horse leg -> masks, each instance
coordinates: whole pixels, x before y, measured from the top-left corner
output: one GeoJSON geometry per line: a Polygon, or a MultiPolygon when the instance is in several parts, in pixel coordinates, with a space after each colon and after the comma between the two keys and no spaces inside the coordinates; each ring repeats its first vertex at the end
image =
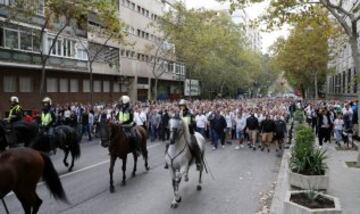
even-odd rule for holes
{"type": "Polygon", "coordinates": [[[133,153],[134,161],[134,166],[132,174],[133,178],[134,177],[136,176],[137,164],[137,157],[136,153],[133,153]]]}
{"type": "Polygon", "coordinates": [[[110,165],[109,169],[110,179],[110,192],[113,193],[115,189],[113,183],[113,173],[116,160],[116,156],[111,156],[110,159],[110,165]]]}
{"type": "Polygon", "coordinates": [[[143,149],[143,156],[145,164],[145,169],[148,171],[150,168],[148,164],[148,152],[146,146],[146,144],[143,149]]]}
{"type": "Polygon", "coordinates": [[[27,214],[31,214],[31,206],[28,199],[25,197],[27,197],[29,196],[25,194],[25,196],[21,196],[24,195],[18,192],[15,192],[15,194],[20,202],[24,210],[24,213],[27,214]]]}
{"type": "Polygon", "coordinates": [[[184,178],[185,182],[188,182],[189,180],[189,175],[188,177],[189,172],[190,164],[191,166],[191,161],[186,165],[185,170],[184,178]]]}
{"type": "Polygon", "coordinates": [[[201,185],[202,183],[202,175],[204,168],[203,164],[201,164],[199,172],[199,178],[197,188],[198,191],[201,191],[202,187],[201,185]]]}
{"type": "Polygon", "coordinates": [[[179,194],[179,185],[181,181],[181,175],[177,175],[181,173],[179,173],[173,169],[172,170],[172,183],[174,194],[174,198],[171,204],[171,208],[177,208],[179,203],[180,203],[182,199],[179,194]]]}
{"type": "Polygon", "coordinates": [[[64,149],[64,153],[65,155],[63,161],[64,165],[67,167],[70,165],[67,163],[67,159],[69,152],[69,150],[68,149],[64,149]]]}
{"type": "Polygon", "coordinates": [[[33,207],[33,213],[31,214],[37,214],[38,211],[42,203],[42,201],[35,192],[35,199],[36,199],[35,203],[33,207]]]}
{"type": "Polygon", "coordinates": [[[75,156],[72,151],[71,154],[72,160],[70,168],[69,167],[68,171],[71,172],[74,166],[75,157],[73,156],[75,156]]]}
{"type": "Polygon", "coordinates": [[[126,157],[122,159],[123,164],[122,167],[122,171],[123,173],[121,185],[124,186],[126,185],[126,167],[127,157],[126,157]]]}

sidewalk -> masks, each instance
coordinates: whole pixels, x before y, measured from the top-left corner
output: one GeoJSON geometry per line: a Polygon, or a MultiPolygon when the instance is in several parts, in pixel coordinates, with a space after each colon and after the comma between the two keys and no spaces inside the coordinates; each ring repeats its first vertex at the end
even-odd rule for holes
{"type": "MultiPolygon", "coordinates": [[[[352,168],[348,168],[345,163],[347,161],[357,161],[357,151],[336,151],[334,143],[324,146],[327,151],[328,158],[327,162],[329,169],[330,180],[328,194],[338,197],[342,206],[344,214],[360,214],[360,169],[352,168]]],[[[288,179],[287,174],[288,168],[289,150],[285,150],[284,153],[276,185],[275,192],[270,210],[270,214],[283,214],[283,203],[286,193],[289,189],[288,179]]]]}

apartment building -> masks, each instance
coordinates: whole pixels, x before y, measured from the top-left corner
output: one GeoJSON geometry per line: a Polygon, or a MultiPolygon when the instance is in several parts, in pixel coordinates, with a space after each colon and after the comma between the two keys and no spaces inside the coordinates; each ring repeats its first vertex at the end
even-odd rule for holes
{"type": "MultiPolygon", "coordinates": [[[[93,97],[95,102],[103,101],[108,102],[115,101],[123,94],[128,94],[135,100],[144,100],[152,98],[152,94],[155,78],[151,69],[155,58],[153,49],[160,41],[170,47],[172,46],[162,39],[162,33],[157,31],[151,24],[165,13],[166,4],[159,0],[119,0],[119,5],[113,5],[119,9],[119,17],[127,26],[128,37],[126,44],[120,44],[110,41],[96,59],[93,65],[93,97]]],[[[38,109],[40,105],[40,93],[41,63],[40,50],[48,51],[55,38],[54,32],[50,29],[46,29],[42,39],[40,39],[40,29],[44,22],[43,0],[39,0],[37,15],[30,20],[24,20],[20,17],[15,21],[7,22],[6,18],[9,12],[8,7],[10,0],[0,0],[0,110],[1,114],[8,109],[10,96],[17,95],[25,109],[38,109]]],[[[90,103],[90,81],[88,67],[88,57],[85,50],[98,49],[103,43],[100,38],[93,34],[77,29],[75,37],[73,29],[65,29],[57,39],[49,57],[46,68],[46,82],[45,87],[46,95],[52,98],[55,104],[73,103],[77,102],[90,103]]],[[[183,90],[183,82],[185,78],[185,67],[176,61],[174,57],[157,59],[163,64],[164,73],[159,78],[159,98],[168,98],[179,97],[183,90]]],[[[89,24],[96,26],[102,24],[97,22],[96,18],[89,17],[89,24]]]]}

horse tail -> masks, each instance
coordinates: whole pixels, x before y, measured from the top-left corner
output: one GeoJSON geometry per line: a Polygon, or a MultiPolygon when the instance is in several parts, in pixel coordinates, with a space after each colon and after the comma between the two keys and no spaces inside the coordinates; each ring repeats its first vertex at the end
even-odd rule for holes
{"type": "Polygon", "coordinates": [[[64,202],[69,203],[58,174],[54,167],[52,162],[50,158],[46,155],[42,153],[41,154],[44,162],[43,179],[44,180],[46,185],[55,199],[60,200],[64,202]]]}
{"type": "Polygon", "coordinates": [[[79,159],[81,155],[80,146],[80,142],[77,138],[76,136],[76,140],[75,138],[72,142],[74,143],[70,146],[71,153],[74,159],[79,159]]]}

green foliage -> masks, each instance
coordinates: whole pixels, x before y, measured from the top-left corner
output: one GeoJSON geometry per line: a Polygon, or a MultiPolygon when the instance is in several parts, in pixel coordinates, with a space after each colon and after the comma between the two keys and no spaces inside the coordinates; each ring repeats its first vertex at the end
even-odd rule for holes
{"type": "Polygon", "coordinates": [[[176,4],[174,10],[166,14],[159,22],[159,29],[168,36],[170,43],[175,44],[177,59],[185,63],[186,67],[187,78],[194,78],[199,79],[202,83],[203,91],[215,94],[222,94],[226,92],[235,93],[238,88],[248,89],[250,87],[254,87],[254,83],[262,84],[264,82],[271,81],[272,78],[277,77],[272,72],[270,64],[270,59],[267,59],[260,54],[249,50],[246,41],[242,26],[233,23],[231,17],[228,13],[201,9],[197,10],[193,9],[187,10],[183,4],[176,4]],[[267,77],[271,77],[266,79],[264,73],[268,73],[267,77]]]}
{"type": "Polygon", "coordinates": [[[300,123],[303,123],[304,121],[304,115],[303,111],[299,110],[296,110],[294,114],[294,120],[300,123]]]}
{"type": "Polygon", "coordinates": [[[292,171],[298,173],[308,175],[324,175],[327,168],[325,161],[327,159],[326,152],[319,149],[314,149],[315,136],[311,128],[306,128],[302,127],[302,128],[296,130],[296,135],[295,144],[292,148],[291,153],[291,157],[289,161],[289,166],[292,171]]]}

